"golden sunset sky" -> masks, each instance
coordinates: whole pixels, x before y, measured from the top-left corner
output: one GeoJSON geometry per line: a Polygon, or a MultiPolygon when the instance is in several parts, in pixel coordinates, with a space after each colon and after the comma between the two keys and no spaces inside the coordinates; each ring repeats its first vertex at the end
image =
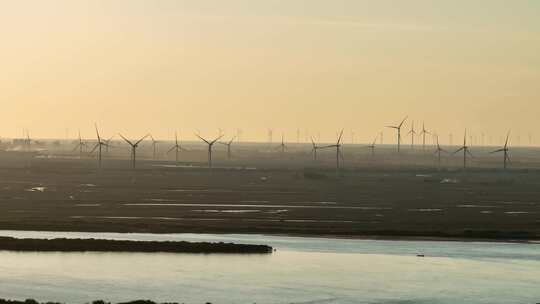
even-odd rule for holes
{"type": "MultiPolygon", "coordinates": [[[[370,141],[385,125],[398,123],[406,114],[419,126],[423,120],[429,129],[438,131],[446,141],[449,133],[461,134],[466,126],[476,134],[485,133],[497,139],[509,129],[525,143],[529,133],[540,136],[540,0],[190,0],[0,0],[0,137],[20,137],[24,128],[29,129],[32,137],[55,138],[74,137],[79,129],[86,138],[94,137],[93,124],[97,121],[105,136],[121,132],[133,138],[151,131],[156,137],[171,138],[176,129],[189,140],[196,129],[206,135],[215,135],[220,127],[229,135],[240,127],[245,140],[266,140],[267,128],[273,128],[276,135],[285,132],[287,140],[296,141],[297,128],[322,135],[323,140],[331,140],[338,129],[355,132],[357,141],[370,141]]],[[[391,130],[385,130],[386,143],[394,140],[391,130]]]]}

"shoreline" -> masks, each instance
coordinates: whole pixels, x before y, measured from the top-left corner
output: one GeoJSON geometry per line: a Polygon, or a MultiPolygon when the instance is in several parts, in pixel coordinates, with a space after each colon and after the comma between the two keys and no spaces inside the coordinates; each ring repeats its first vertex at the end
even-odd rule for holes
{"type": "MultiPolygon", "coordinates": [[[[131,231],[79,230],[51,230],[15,229],[0,229],[0,240],[6,237],[2,235],[2,231],[10,231],[33,232],[41,233],[45,232],[56,233],[97,233],[140,234],[160,235],[173,234],[191,234],[214,235],[238,235],[288,237],[299,238],[339,239],[346,240],[369,240],[392,241],[415,241],[438,242],[470,242],[493,243],[509,243],[532,244],[536,244],[540,243],[540,238],[501,238],[503,237],[491,238],[468,237],[462,236],[440,236],[418,235],[393,235],[361,234],[357,235],[347,234],[321,234],[289,233],[239,232],[215,232],[211,231],[199,232],[188,231],[180,232],[163,232],[141,231],[131,231]]],[[[108,240],[99,238],[95,240],[108,240]]],[[[133,241],[136,242],[143,242],[141,241],[133,241]]]]}

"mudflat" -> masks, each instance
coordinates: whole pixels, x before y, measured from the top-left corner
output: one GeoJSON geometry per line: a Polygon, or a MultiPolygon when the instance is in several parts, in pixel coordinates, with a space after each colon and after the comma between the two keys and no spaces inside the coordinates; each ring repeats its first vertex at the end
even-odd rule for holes
{"type": "Polygon", "coordinates": [[[288,159],[282,166],[265,166],[264,162],[251,161],[248,165],[225,165],[227,161],[218,159],[216,168],[210,170],[185,164],[177,166],[169,161],[139,160],[137,170],[129,170],[129,159],[109,159],[104,161],[104,169],[97,169],[93,159],[33,158],[28,162],[16,153],[3,152],[0,157],[0,229],[20,230],[179,233],[253,233],[356,237],[406,237],[540,240],[540,170],[523,168],[506,171],[480,167],[463,171],[455,167],[439,169],[432,166],[361,165],[346,167],[337,174],[328,161],[322,166],[305,165],[305,160],[288,159]]]}

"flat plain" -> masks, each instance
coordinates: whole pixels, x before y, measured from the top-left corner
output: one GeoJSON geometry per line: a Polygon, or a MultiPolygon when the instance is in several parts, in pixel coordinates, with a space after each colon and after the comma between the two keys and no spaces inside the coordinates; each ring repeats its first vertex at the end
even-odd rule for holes
{"type": "Polygon", "coordinates": [[[129,153],[125,146],[120,146],[105,155],[101,170],[94,156],[72,152],[68,144],[27,152],[6,149],[0,153],[0,230],[42,230],[175,233],[252,233],[369,238],[425,238],[514,239],[527,240],[540,239],[540,153],[534,149],[518,148],[513,156],[511,169],[502,171],[499,156],[488,154],[489,148],[478,148],[466,171],[461,168],[462,158],[458,155],[444,155],[440,168],[430,147],[425,153],[421,148],[396,154],[392,146],[381,146],[374,158],[363,145],[345,147],[342,168],[336,172],[334,151],[320,151],[318,161],[313,161],[309,145],[296,145],[284,153],[264,145],[244,144],[234,150],[233,159],[228,160],[222,147],[216,149],[213,170],[206,168],[204,146],[192,142],[188,152],[182,152],[180,163],[173,162],[171,155],[161,154],[154,161],[150,145],[142,146],[136,169],[130,168],[129,153]]]}

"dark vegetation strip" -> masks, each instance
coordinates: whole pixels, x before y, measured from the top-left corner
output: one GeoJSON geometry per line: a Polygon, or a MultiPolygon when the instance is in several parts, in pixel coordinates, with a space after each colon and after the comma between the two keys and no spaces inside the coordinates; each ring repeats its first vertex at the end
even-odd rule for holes
{"type": "MultiPolygon", "coordinates": [[[[27,299],[23,301],[18,300],[14,300],[0,299],[0,304],[64,304],[60,302],[41,302],[41,303],[33,299],[27,299]]],[[[178,302],[170,302],[160,303],[154,302],[150,300],[135,300],[133,301],[116,303],[119,304],[178,304],[178,302]]],[[[99,300],[91,302],[91,304],[111,304],[111,302],[106,302],[102,300],[99,300]]],[[[211,304],[213,303],[207,302],[205,303],[207,304],[211,304]]]]}
{"type": "Polygon", "coordinates": [[[182,253],[199,253],[203,254],[218,253],[245,254],[264,254],[272,252],[272,247],[264,245],[257,245],[226,243],[192,242],[178,241],[180,242],[164,241],[139,241],[117,240],[87,239],[68,239],[64,238],[50,239],[22,239],[7,237],[0,237],[0,250],[21,251],[41,251],[80,252],[90,251],[105,252],[159,252],[182,253]]]}

